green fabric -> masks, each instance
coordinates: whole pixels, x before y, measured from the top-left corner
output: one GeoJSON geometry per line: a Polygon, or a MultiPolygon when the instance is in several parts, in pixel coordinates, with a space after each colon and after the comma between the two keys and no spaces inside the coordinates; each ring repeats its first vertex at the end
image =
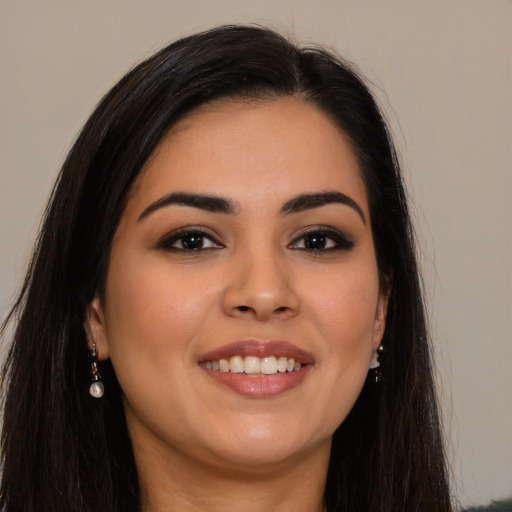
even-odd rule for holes
{"type": "Polygon", "coordinates": [[[494,501],[488,506],[484,507],[485,506],[474,507],[467,509],[462,512],[512,512],[512,498],[511,500],[501,501],[498,502],[494,501]]]}

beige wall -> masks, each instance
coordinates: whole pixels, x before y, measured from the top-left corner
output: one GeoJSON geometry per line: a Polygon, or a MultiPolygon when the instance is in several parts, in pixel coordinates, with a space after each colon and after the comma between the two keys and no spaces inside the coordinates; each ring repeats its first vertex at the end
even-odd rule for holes
{"type": "Polygon", "coordinates": [[[450,443],[457,493],[464,505],[512,496],[512,174],[511,170],[512,68],[512,2],[508,0],[255,0],[90,0],[81,3],[62,0],[0,0],[1,93],[0,98],[0,241],[0,313],[3,317],[20,281],[42,209],[58,169],[79,127],[104,92],[132,65],[172,39],[223,22],[260,22],[294,34],[300,40],[326,43],[356,62],[375,85],[390,118],[404,161],[422,247],[433,332],[438,353],[440,379],[443,385],[445,422],[450,431],[450,443]]]}

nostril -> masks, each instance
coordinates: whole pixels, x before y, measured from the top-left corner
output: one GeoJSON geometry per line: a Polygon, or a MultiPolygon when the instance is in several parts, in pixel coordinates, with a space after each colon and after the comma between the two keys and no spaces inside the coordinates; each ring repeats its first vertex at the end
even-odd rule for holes
{"type": "Polygon", "coordinates": [[[250,310],[251,309],[247,306],[238,306],[238,308],[237,309],[242,312],[246,312],[250,310]]]}

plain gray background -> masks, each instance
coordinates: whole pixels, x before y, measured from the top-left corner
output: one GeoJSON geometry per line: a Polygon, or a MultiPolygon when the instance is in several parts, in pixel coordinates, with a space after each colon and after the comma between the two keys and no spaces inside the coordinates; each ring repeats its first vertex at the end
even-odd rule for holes
{"type": "Polygon", "coordinates": [[[443,405],[443,413],[456,492],[464,505],[482,503],[512,495],[512,174],[510,169],[512,140],[512,2],[508,0],[308,0],[213,1],[199,0],[121,0],[74,2],[63,0],[0,0],[1,110],[0,129],[1,172],[0,185],[0,314],[3,318],[19,286],[47,196],[63,160],[78,131],[99,99],[132,65],[178,37],[222,23],[250,22],[269,25],[304,42],[324,43],[356,63],[372,83],[391,124],[401,154],[420,243],[443,405]]]}

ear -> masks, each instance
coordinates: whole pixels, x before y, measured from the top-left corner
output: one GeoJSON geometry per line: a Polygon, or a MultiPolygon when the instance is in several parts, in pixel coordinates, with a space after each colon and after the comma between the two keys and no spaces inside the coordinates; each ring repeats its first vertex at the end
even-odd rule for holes
{"type": "Polygon", "coordinates": [[[381,343],[384,334],[386,322],[388,304],[392,286],[392,276],[388,275],[384,280],[380,290],[376,310],[375,318],[374,322],[373,343],[372,342],[373,351],[377,351],[381,343]]]}
{"type": "Polygon", "coordinates": [[[95,296],[93,300],[88,304],[85,310],[84,328],[86,335],[89,349],[92,349],[93,344],[95,344],[98,358],[99,361],[109,358],[109,350],[108,346],[106,325],[104,311],[99,296],[95,296]]]}

